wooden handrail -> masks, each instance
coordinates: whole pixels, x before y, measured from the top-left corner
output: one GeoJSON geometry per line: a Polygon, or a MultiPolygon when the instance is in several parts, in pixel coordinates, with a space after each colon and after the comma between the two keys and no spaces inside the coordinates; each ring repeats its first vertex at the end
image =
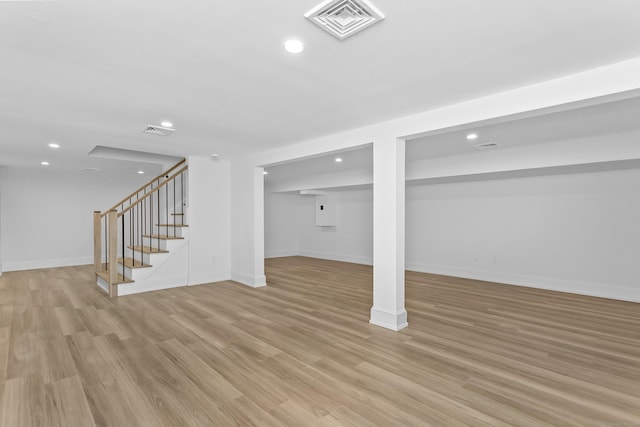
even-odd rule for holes
{"type": "Polygon", "coordinates": [[[134,197],[138,193],[149,186],[155,181],[163,177],[175,169],[182,164],[186,162],[185,157],[181,161],[176,164],[166,171],[147,182],[147,183],[136,190],[110,208],[102,213],[103,218],[110,210],[117,210],[117,207],[121,205],[126,201],[134,197]]]}
{"type": "Polygon", "coordinates": [[[118,213],[118,218],[120,217],[147,198],[151,196],[156,190],[158,190],[173,180],[179,175],[188,169],[188,164],[169,177],[163,182],[159,185],[153,188],[153,192],[149,192],[139,199],[137,199],[134,203],[130,205],[125,209],[118,213]]]}

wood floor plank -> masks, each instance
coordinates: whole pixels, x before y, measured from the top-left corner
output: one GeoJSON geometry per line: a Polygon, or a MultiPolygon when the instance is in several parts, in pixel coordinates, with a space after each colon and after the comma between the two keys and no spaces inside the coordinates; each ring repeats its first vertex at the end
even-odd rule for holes
{"type": "Polygon", "coordinates": [[[156,344],[157,346],[166,356],[170,360],[184,373],[195,386],[201,390],[205,391],[209,398],[219,406],[242,395],[242,393],[226,380],[222,375],[175,339],[156,344]]]}
{"type": "Polygon", "coordinates": [[[254,289],[229,281],[109,299],[97,289],[91,265],[4,273],[0,278],[0,426],[260,426],[593,426],[640,426],[640,304],[609,300],[430,274],[406,272],[406,291],[409,328],[396,333],[368,324],[372,295],[372,267],[296,256],[266,260],[267,287],[254,289]]]}
{"type": "Polygon", "coordinates": [[[78,376],[73,376],[45,385],[45,425],[56,427],[95,427],[95,423],[79,378],[78,376]]]}
{"type": "Polygon", "coordinates": [[[10,327],[2,327],[0,330],[0,382],[4,382],[6,380],[9,351],[10,337],[10,327]]]}
{"type": "Polygon", "coordinates": [[[150,380],[143,371],[143,367],[138,365],[136,361],[127,357],[124,347],[115,334],[94,338],[94,344],[104,361],[101,369],[109,373],[112,380],[101,383],[115,393],[122,397],[123,402],[130,406],[135,417],[135,425],[146,426],[171,426],[172,424],[164,420],[162,411],[166,409],[162,399],[158,399],[157,392],[150,384],[150,380]]]}
{"type": "Polygon", "coordinates": [[[219,424],[224,425],[228,422],[227,418],[213,402],[210,396],[206,391],[199,387],[171,360],[165,357],[164,353],[157,347],[156,343],[149,341],[143,343],[127,340],[123,344],[129,357],[145,368],[144,372],[148,381],[147,386],[153,383],[153,392],[155,402],[163,402],[160,415],[169,425],[186,425],[203,426],[219,424]]]}
{"type": "Polygon", "coordinates": [[[132,424],[132,420],[136,420],[136,416],[128,404],[123,399],[122,394],[118,388],[113,386],[106,386],[105,384],[98,383],[94,384],[82,386],[96,426],[104,427],[109,426],[127,426],[132,424]]]}
{"type": "Polygon", "coordinates": [[[43,421],[44,395],[44,385],[40,377],[34,374],[29,374],[8,380],[6,380],[3,393],[0,403],[0,426],[41,426],[45,425],[43,421]]]}
{"type": "Polygon", "coordinates": [[[55,316],[63,334],[64,335],[68,335],[78,333],[87,330],[85,324],[75,309],[67,307],[55,307],[55,316]]]}

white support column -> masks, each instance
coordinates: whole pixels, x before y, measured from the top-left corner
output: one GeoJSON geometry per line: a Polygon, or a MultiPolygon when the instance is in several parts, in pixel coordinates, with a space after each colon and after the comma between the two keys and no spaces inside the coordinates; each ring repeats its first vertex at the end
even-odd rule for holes
{"type": "Polygon", "coordinates": [[[264,181],[264,168],[260,167],[255,167],[253,171],[254,205],[253,215],[254,227],[253,239],[254,251],[253,255],[254,275],[254,287],[266,286],[266,278],[264,270],[264,181]]]}
{"type": "Polygon", "coordinates": [[[405,252],[405,141],[393,137],[374,141],[373,148],[374,165],[373,178],[374,255],[373,278],[373,305],[371,312],[370,323],[397,331],[408,326],[405,305],[404,278],[405,252]]]}

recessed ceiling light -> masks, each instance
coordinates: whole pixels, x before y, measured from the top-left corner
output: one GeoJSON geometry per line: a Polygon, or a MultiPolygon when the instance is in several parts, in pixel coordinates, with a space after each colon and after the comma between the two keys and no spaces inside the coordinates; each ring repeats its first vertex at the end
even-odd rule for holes
{"type": "Polygon", "coordinates": [[[268,175],[268,172],[267,171],[263,171],[263,175],[268,175]]]}
{"type": "Polygon", "coordinates": [[[294,39],[290,39],[290,40],[285,41],[284,46],[285,51],[289,53],[295,54],[300,53],[304,50],[304,44],[299,40],[294,39]]]}
{"type": "Polygon", "coordinates": [[[60,147],[59,144],[55,143],[50,143],[47,145],[51,148],[58,148],[60,147]]]}
{"type": "Polygon", "coordinates": [[[161,125],[164,127],[168,128],[172,128],[173,126],[172,122],[167,121],[163,121],[162,123],[161,121],[161,125]]]}
{"type": "Polygon", "coordinates": [[[475,133],[471,133],[466,136],[467,141],[468,140],[474,140],[478,138],[478,135],[475,133]]]}
{"type": "Polygon", "coordinates": [[[340,163],[344,160],[343,159],[339,157],[336,157],[335,160],[335,162],[340,163]]]}
{"type": "Polygon", "coordinates": [[[136,173],[140,174],[144,174],[145,172],[141,170],[140,170],[136,173]]]}
{"type": "Polygon", "coordinates": [[[46,161],[42,161],[40,164],[44,166],[46,166],[50,165],[50,163],[46,161]]]}

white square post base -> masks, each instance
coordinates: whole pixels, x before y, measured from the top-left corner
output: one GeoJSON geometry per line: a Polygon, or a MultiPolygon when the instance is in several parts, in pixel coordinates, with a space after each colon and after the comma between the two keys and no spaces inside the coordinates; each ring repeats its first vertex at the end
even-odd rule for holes
{"type": "Polygon", "coordinates": [[[407,313],[405,309],[397,313],[391,313],[372,307],[371,312],[370,323],[374,325],[378,326],[395,331],[398,331],[407,327],[408,326],[407,317],[407,313]]]}

